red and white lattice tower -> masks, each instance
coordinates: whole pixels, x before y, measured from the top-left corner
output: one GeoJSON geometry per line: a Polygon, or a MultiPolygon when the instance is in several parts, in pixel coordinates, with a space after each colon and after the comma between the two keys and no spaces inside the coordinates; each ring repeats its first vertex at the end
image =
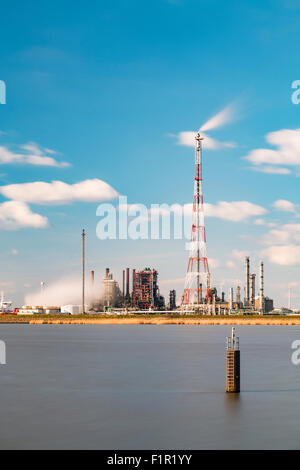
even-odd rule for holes
{"type": "Polygon", "coordinates": [[[198,132],[195,137],[195,170],[194,193],[191,238],[188,266],[186,275],[184,291],[182,298],[182,308],[186,310],[200,310],[205,313],[205,307],[210,301],[209,297],[210,281],[210,275],[206,250],[206,237],[204,221],[203,190],[202,192],[202,138],[198,132]]]}

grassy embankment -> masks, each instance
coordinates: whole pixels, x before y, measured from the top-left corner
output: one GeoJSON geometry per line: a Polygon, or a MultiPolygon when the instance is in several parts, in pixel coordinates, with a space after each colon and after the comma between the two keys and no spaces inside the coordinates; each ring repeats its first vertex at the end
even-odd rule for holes
{"type": "Polygon", "coordinates": [[[208,316],[198,315],[180,315],[176,314],[172,315],[157,314],[153,315],[130,314],[126,315],[89,315],[84,315],[6,315],[0,315],[0,323],[23,324],[93,324],[175,324],[179,325],[183,324],[196,325],[202,324],[203,325],[221,325],[223,324],[228,325],[232,324],[247,325],[300,325],[300,315],[286,316],[282,315],[269,315],[265,316],[253,315],[208,316]]]}

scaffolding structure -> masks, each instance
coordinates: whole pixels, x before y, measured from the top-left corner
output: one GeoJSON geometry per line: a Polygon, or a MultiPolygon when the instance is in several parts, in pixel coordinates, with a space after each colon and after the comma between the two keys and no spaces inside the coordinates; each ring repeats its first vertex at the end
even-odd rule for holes
{"type": "Polygon", "coordinates": [[[134,308],[145,310],[151,309],[155,306],[156,302],[158,287],[157,282],[158,274],[156,270],[151,270],[150,268],[146,268],[142,271],[135,271],[133,274],[133,284],[132,303],[134,308]]]}

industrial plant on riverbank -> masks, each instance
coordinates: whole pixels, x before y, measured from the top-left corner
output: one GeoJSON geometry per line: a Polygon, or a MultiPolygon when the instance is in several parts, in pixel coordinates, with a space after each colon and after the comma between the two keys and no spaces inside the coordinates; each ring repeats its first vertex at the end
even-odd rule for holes
{"type": "Polygon", "coordinates": [[[43,306],[24,306],[19,309],[19,314],[57,314],[62,313],[67,314],[98,313],[120,313],[124,314],[143,313],[162,313],[191,314],[218,315],[243,314],[247,315],[268,313],[273,311],[273,300],[264,295],[264,266],[262,260],[259,265],[259,282],[258,295],[256,295],[256,273],[250,273],[250,257],[245,257],[245,284],[242,298],[242,286],[237,285],[235,289],[231,286],[227,299],[224,292],[218,293],[217,287],[210,287],[202,298],[202,303],[199,308],[192,308],[188,309],[184,306],[176,304],[176,291],[171,289],[167,300],[160,294],[158,274],[157,270],[149,268],[139,270],[127,268],[122,271],[122,286],[115,280],[110,268],[106,268],[105,274],[99,283],[95,281],[95,271],[91,270],[89,281],[89,290],[92,294],[92,301],[83,305],[43,306]]]}
{"type": "Polygon", "coordinates": [[[216,287],[213,287],[206,249],[206,233],[204,219],[204,211],[202,181],[202,143],[203,139],[198,132],[195,137],[195,165],[193,211],[191,233],[190,250],[184,288],[180,306],[176,301],[176,291],[171,289],[167,300],[160,294],[158,273],[156,269],[148,267],[142,270],[126,268],[122,270],[122,286],[115,280],[110,268],[106,268],[105,275],[100,283],[95,282],[95,270],[90,271],[89,290],[91,294],[86,302],[85,253],[85,230],[82,231],[82,298],[81,305],[43,306],[24,306],[19,310],[18,314],[45,314],[62,313],[71,314],[94,313],[153,313],[157,312],[161,313],[194,314],[198,315],[263,314],[273,311],[273,300],[264,295],[264,263],[260,261],[258,273],[250,272],[250,257],[245,257],[245,283],[243,291],[241,285],[237,285],[235,290],[231,286],[227,300],[224,292],[218,292],[216,287]],[[259,277],[259,285],[257,291],[255,282],[259,277]]]}

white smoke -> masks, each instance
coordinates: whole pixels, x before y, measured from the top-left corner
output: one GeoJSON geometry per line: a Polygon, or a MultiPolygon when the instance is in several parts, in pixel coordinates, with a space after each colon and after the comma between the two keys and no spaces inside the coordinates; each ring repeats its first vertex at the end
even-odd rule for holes
{"type": "MultiPolygon", "coordinates": [[[[30,305],[34,306],[41,305],[48,306],[77,305],[81,305],[82,299],[82,282],[80,277],[66,277],[45,286],[42,291],[40,290],[30,293],[25,296],[25,305],[30,305]]],[[[91,283],[87,281],[85,285],[85,303],[88,304],[100,298],[101,293],[100,289],[96,284],[93,290],[91,283]]]]}
{"type": "MultiPolygon", "coordinates": [[[[233,142],[221,142],[208,136],[206,133],[201,132],[201,136],[204,137],[205,141],[205,149],[208,150],[215,150],[223,148],[231,148],[236,146],[237,145],[233,142]]],[[[196,132],[192,131],[183,131],[178,134],[178,144],[181,145],[193,147],[195,146],[195,138],[196,132]]]]}
{"type": "Polygon", "coordinates": [[[231,104],[227,106],[221,111],[215,115],[207,121],[200,127],[199,131],[205,132],[213,129],[218,128],[231,122],[235,120],[236,118],[236,110],[235,105],[231,104]]]}
{"type": "MultiPolygon", "coordinates": [[[[237,118],[237,109],[234,104],[230,104],[221,111],[215,115],[207,121],[200,127],[199,131],[204,139],[204,143],[205,149],[210,150],[215,150],[217,149],[234,147],[237,145],[233,142],[222,142],[215,139],[207,135],[206,132],[217,128],[227,124],[233,121],[237,118]]],[[[194,147],[195,143],[195,131],[181,131],[174,137],[177,137],[179,145],[189,146],[194,147]]]]}

